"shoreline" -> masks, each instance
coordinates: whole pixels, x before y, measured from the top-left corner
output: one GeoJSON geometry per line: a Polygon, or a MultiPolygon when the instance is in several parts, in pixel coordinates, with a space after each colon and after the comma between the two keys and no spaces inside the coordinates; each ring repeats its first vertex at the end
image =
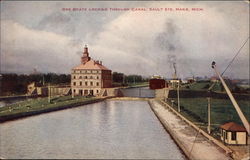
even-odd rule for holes
{"type": "Polygon", "coordinates": [[[39,108],[39,109],[34,111],[30,111],[22,112],[14,114],[1,116],[0,119],[0,123],[4,123],[5,122],[19,119],[28,117],[37,115],[51,112],[56,111],[72,108],[77,107],[84,105],[100,102],[113,97],[102,97],[104,98],[99,98],[91,99],[86,101],[78,102],[72,104],[68,104],[64,105],[64,104],[61,105],[56,107],[48,108],[42,109],[44,108],[39,108]]]}

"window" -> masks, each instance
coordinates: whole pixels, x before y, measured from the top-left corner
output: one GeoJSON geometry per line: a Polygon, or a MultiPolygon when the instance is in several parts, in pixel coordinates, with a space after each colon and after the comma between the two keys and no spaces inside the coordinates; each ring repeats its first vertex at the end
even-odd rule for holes
{"type": "Polygon", "coordinates": [[[76,79],[75,75],[74,77],[73,75],[73,79],[76,79]]]}
{"type": "Polygon", "coordinates": [[[73,85],[76,86],[76,82],[73,82],[73,85]]]}
{"type": "Polygon", "coordinates": [[[99,86],[99,82],[97,82],[96,85],[99,86]]]}
{"type": "Polygon", "coordinates": [[[225,139],[227,139],[227,132],[225,130],[224,135],[225,139]]]}
{"type": "Polygon", "coordinates": [[[76,91],[74,88],[73,92],[75,93],[76,91]]]}
{"type": "Polygon", "coordinates": [[[96,93],[99,93],[99,90],[96,90],[96,93]]]}
{"type": "Polygon", "coordinates": [[[84,90],[84,95],[87,95],[88,94],[88,90],[84,90]]]}
{"type": "Polygon", "coordinates": [[[99,79],[99,76],[97,76],[97,79],[99,79]]]}
{"type": "Polygon", "coordinates": [[[85,86],[89,85],[87,84],[89,83],[85,82],[85,86]]]}
{"type": "Polygon", "coordinates": [[[90,79],[93,79],[93,76],[90,76],[90,79]]]}
{"type": "Polygon", "coordinates": [[[93,82],[90,82],[90,85],[93,86],[93,82]]]}
{"type": "Polygon", "coordinates": [[[85,76],[85,79],[87,79],[87,76],[85,76]]]}
{"type": "Polygon", "coordinates": [[[82,76],[80,76],[79,79],[82,79],[82,76]]]}
{"type": "Polygon", "coordinates": [[[236,140],[236,132],[230,132],[232,133],[231,140],[236,140]]]}
{"type": "Polygon", "coordinates": [[[80,86],[82,86],[82,82],[80,82],[80,86]]]}

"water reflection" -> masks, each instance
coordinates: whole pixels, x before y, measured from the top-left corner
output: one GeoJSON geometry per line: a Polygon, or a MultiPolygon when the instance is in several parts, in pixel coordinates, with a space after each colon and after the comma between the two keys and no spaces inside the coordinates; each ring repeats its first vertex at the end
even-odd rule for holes
{"type": "Polygon", "coordinates": [[[148,87],[141,87],[137,88],[134,88],[122,89],[122,92],[125,97],[138,97],[151,98],[155,97],[155,90],[148,89],[150,88],[148,87]]]}
{"type": "Polygon", "coordinates": [[[119,158],[132,158],[136,159],[140,158],[167,159],[183,159],[183,156],[171,138],[163,128],[160,123],[151,110],[146,101],[105,101],[80,107],[41,115],[4,123],[0,125],[0,152],[2,157],[7,158],[78,158],[106,158],[110,159],[119,158]]]}

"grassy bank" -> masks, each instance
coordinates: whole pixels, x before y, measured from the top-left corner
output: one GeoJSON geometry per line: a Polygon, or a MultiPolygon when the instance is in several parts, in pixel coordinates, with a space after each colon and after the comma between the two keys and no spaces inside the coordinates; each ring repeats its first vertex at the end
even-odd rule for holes
{"type": "Polygon", "coordinates": [[[78,96],[73,98],[70,97],[72,96],[65,96],[61,97],[53,98],[49,104],[48,99],[49,98],[41,98],[24,101],[6,106],[0,108],[0,122],[3,122],[9,120],[27,116],[44,113],[59,110],[77,106],[91,103],[96,102],[103,100],[103,98],[99,98],[91,97],[87,98],[87,97],[78,96]]]}
{"type": "MultiPolygon", "coordinates": [[[[242,124],[242,123],[234,107],[229,99],[216,99],[212,98],[211,101],[211,120],[212,128],[214,132],[215,136],[219,133],[219,129],[218,131],[219,126],[227,122],[232,121],[236,122],[237,123],[242,124]]],[[[180,101],[181,110],[181,114],[205,130],[207,125],[208,120],[207,117],[208,113],[207,108],[207,103],[208,103],[206,98],[181,98],[180,101]]],[[[250,116],[250,104],[248,100],[239,100],[238,103],[243,113],[249,121],[250,119],[249,114],[250,116]]],[[[174,109],[178,110],[177,109],[177,99],[174,99],[175,103],[174,104],[174,109]]],[[[168,103],[171,105],[171,102],[168,103]]]]}
{"type": "Polygon", "coordinates": [[[139,83],[130,83],[129,82],[128,87],[141,87],[148,86],[150,84],[147,82],[143,82],[139,83]]]}

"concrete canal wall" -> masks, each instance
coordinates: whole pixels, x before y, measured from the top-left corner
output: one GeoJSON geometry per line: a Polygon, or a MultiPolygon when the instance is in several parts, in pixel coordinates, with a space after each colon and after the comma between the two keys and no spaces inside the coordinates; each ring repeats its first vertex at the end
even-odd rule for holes
{"type": "Polygon", "coordinates": [[[217,140],[207,134],[196,126],[191,122],[174,110],[171,110],[171,107],[166,104],[163,105],[158,101],[154,99],[148,101],[153,111],[165,128],[170,134],[178,145],[189,159],[196,159],[209,160],[213,159],[224,160],[232,159],[232,150],[227,147],[217,140]]]}

